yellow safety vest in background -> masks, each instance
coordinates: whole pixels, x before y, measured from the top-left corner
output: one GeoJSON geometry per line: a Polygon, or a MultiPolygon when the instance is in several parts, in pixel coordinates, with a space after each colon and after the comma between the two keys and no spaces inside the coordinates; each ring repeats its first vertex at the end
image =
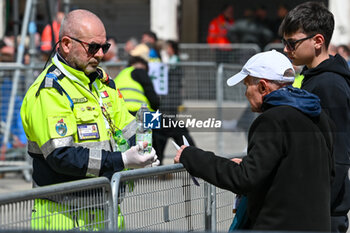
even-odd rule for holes
{"type": "Polygon", "coordinates": [[[298,74],[295,78],[294,82],[293,82],[292,86],[296,88],[301,88],[302,82],[304,78],[304,76],[300,74],[298,74]]]}
{"type": "Polygon", "coordinates": [[[124,98],[127,107],[130,112],[137,112],[141,107],[142,103],[146,103],[148,108],[151,112],[155,110],[151,109],[150,103],[146,96],[145,97],[144,89],[141,84],[133,79],[131,75],[132,71],[136,68],[132,67],[128,67],[124,69],[123,69],[114,80],[117,87],[121,92],[124,98]]]}

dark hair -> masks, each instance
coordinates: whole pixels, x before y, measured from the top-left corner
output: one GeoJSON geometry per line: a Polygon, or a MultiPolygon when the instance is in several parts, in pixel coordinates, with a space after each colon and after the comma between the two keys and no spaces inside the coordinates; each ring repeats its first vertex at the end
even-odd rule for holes
{"type": "Polygon", "coordinates": [[[155,33],[152,31],[147,31],[142,34],[147,35],[151,37],[156,41],[158,40],[156,33],[155,33]]]}
{"type": "Polygon", "coordinates": [[[166,43],[174,50],[174,54],[178,55],[179,53],[179,47],[177,42],[172,40],[167,40],[166,43]]]}
{"type": "Polygon", "coordinates": [[[350,54],[350,49],[347,45],[343,44],[340,45],[336,47],[338,48],[336,49],[341,48],[345,51],[343,52],[347,53],[349,56],[350,54]]]}
{"type": "Polygon", "coordinates": [[[149,68],[148,66],[148,62],[146,60],[139,56],[130,56],[128,62],[127,67],[129,67],[137,63],[140,63],[143,64],[146,68],[147,73],[149,68]]]}
{"type": "Polygon", "coordinates": [[[327,9],[323,3],[315,2],[306,2],[297,6],[288,13],[282,22],[279,29],[279,33],[282,37],[285,35],[289,35],[295,33],[300,30],[302,32],[310,36],[313,34],[320,34],[324,35],[326,48],[328,48],[329,44],[331,40],[334,28],[334,18],[332,13],[327,9]]]}

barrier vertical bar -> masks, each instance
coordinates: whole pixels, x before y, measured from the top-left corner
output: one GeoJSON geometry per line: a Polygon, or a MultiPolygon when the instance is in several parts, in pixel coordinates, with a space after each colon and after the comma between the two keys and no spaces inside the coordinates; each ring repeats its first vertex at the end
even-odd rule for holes
{"type": "Polygon", "coordinates": [[[119,225],[118,213],[119,209],[118,208],[118,194],[121,176],[120,173],[114,173],[114,174],[111,181],[112,197],[112,205],[115,205],[115,207],[111,216],[112,216],[112,222],[111,220],[112,226],[112,230],[119,232],[118,223],[119,225]]]}
{"type": "Polygon", "coordinates": [[[114,228],[116,224],[117,219],[114,217],[114,213],[118,211],[117,207],[113,206],[115,205],[115,203],[113,199],[113,189],[107,191],[110,193],[107,195],[108,201],[108,217],[110,221],[108,223],[108,230],[112,231],[116,229],[114,228]]]}
{"type": "Polygon", "coordinates": [[[211,226],[212,220],[211,222],[212,210],[211,201],[212,201],[210,188],[210,184],[205,182],[204,184],[205,194],[206,199],[205,200],[205,231],[211,231],[211,226]]]}
{"type": "MultiPolygon", "coordinates": [[[[223,72],[224,64],[222,63],[220,63],[217,70],[216,88],[216,92],[217,112],[217,116],[218,120],[222,121],[223,119],[222,113],[223,93],[223,72]]],[[[223,138],[223,133],[219,128],[217,134],[216,140],[217,138],[216,148],[217,146],[216,150],[218,154],[223,154],[224,150],[223,149],[224,145],[223,138]]]]}
{"type": "Polygon", "coordinates": [[[217,207],[216,198],[216,187],[214,185],[210,185],[211,197],[212,200],[211,205],[212,212],[211,221],[211,232],[216,232],[217,230],[217,212],[216,205],[217,207]]]}

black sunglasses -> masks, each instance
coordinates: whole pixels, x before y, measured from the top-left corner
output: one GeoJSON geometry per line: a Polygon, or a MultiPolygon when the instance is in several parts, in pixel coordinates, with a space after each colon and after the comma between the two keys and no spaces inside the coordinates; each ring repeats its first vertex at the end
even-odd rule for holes
{"type": "Polygon", "coordinates": [[[287,46],[288,50],[293,51],[296,49],[296,44],[298,43],[314,37],[315,35],[316,34],[309,36],[307,36],[307,37],[296,40],[292,40],[288,39],[289,40],[282,39],[282,42],[284,46],[287,46]]]}
{"type": "MultiPolygon", "coordinates": [[[[105,54],[106,54],[109,49],[111,45],[110,43],[106,42],[107,43],[100,45],[102,44],[92,43],[88,43],[72,37],[68,36],[70,38],[82,44],[88,45],[88,48],[87,53],[91,55],[95,55],[99,50],[101,47],[104,55],[105,54]]],[[[85,48],[84,45],[83,47],[85,48]]]]}

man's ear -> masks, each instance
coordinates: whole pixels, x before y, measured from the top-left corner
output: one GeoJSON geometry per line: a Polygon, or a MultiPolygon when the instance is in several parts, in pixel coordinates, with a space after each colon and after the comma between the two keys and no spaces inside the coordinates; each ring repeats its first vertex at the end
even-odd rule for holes
{"type": "Polygon", "coordinates": [[[60,44],[60,48],[65,54],[69,53],[70,50],[72,46],[72,40],[69,38],[65,36],[63,37],[62,38],[60,44]]]}
{"type": "Polygon", "coordinates": [[[314,41],[315,49],[322,49],[320,48],[324,45],[325,41],[324,36],[321,34],[316,34],[313,39],[314,41]]]}
{"type": "Polygon", "coordinates": [[[260,79],[258,85],[258,89],[259,93],[263,95],[264,96],[269,93],[269,87],[267,81],[263,79],[260,79]]]}

